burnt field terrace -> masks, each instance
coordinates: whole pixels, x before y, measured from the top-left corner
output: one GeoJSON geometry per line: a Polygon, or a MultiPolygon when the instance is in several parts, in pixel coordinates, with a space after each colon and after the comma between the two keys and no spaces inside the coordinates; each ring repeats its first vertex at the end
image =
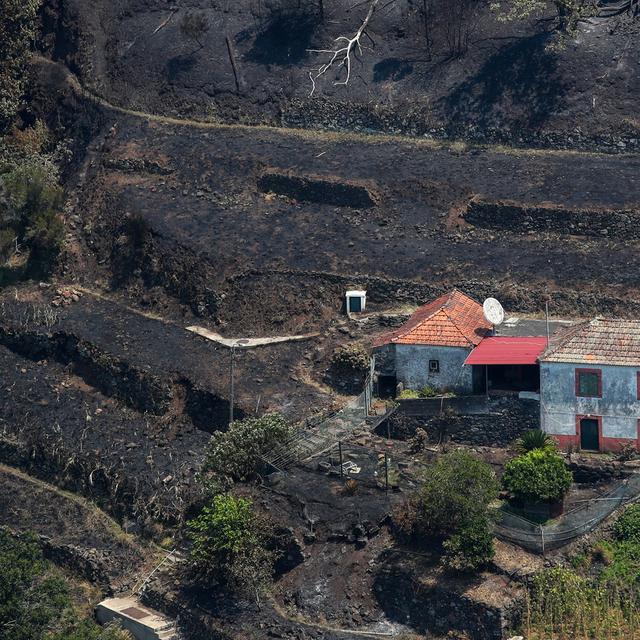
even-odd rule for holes
{"type": "MultiPolygon", "coordinates": [[[[91,250],[86,262],[72,267],[78,280],[95,277],[95,267],[107,285],[140,290],[153,285],[202,315],[259,333],[278,327],[312,329],[339,310],[341,290],[352,283],[368,285],[374,302],[388,305],[401,299],[419,301],[455,285],[476,294],[494,292],[515,309],[539,311],[546,290],[560,312],[634,312],[638,310],[637,241],[620,234],[591,233],[579,224],[542,228],[529,222],[531,206],[559,206],[589,221],[590,211],[616,210],[635,217],[640,203],[640,160],[635,156],[488,149],[375,137],[179,124],[114,113],[112,131],[92,144],[87,179],[78,191],[83,204],[83,229],[77,233],[91,250]],[[478,196],[490,202],[510,201],[521,208],[521,219],[511,214],[508,224],[472,224],[464,218],[470,203],[478,196]],[[144,219],[149,240],[136,243],[126,225],[130,216],[144,219]],[[119,279],[117,275],[129,263],[133,275],[119,279]],[[193,299],[205,299],[196,310],[193,299]]],[[[495,206],[497,216],[505,207],[495,206]]]]}
{"type": "MultiPolygon", "coordinates": [[[[51,306],[54,289],[24,288],[1,297],[0,356],[3,371],[0,410],[0,460],[88,496],[119,518],[129,517],[142,524],[156,522],[179,523],[198,489],[195,476],[200,467],[212,431],[226,428],[229,416],[229,350],[175,325],[150,318],[87,292],[76,303],[57,309],[51,306]]],[[[315,345],[306,341],[247,349],[235,355],[235,419],[258,412],[280,411],[293,422],[326,408],[332,400],[311,378],[309,361],[315,345]]]]}

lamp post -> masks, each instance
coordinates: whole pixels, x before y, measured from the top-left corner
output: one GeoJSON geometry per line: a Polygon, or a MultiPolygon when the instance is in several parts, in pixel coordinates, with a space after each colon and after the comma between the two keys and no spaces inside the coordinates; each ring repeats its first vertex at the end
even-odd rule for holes
{"type": "Polygon", "coordinates": [[[231,346],[230,365],[230,392],[229,415],[229,426],[231,426],[234,420],[234,402],[235,382],[234,378],[235,374],[234,368],[235,368],[235,348],[241,348],[250,341],[246,339],[240,339],[233,342],[231,346]]]}

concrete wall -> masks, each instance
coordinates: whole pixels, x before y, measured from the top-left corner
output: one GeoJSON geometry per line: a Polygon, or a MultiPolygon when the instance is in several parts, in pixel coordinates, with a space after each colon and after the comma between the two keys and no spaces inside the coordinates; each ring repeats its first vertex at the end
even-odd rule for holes
{"type": "Polygon", "coordinates": [[[397,380],[410,389],[419,389],[427,385],[439,390],[453,390],[459,393],[472,393],[472,367],[463,365],[471,350],[466,348],[432,346],[428,345],[415,345],[395,344],[395,359],[397,380]],[[429,373],[429,363],[431,359],[439,360],[440,366],[440,373],[429,373]]]}
{"type": "Polygon", "coordinates": [[[541,365],[541,426],[547,432],[557,437],[561,445],[579,447],[579,436],[576,424],[576,416],[602,417],[602,429],[599,447],[603,450],[617,450],[625,444],[638,445],[638,420],[640,416],[640,402],[637,398],[637,369],[632,367],[608,366],[595,364],[588,366],[565,363],[543,363],[541,365]],[[602,398],[576,397],[575,370],[581,368],[601,369],[602,373],[602,398]]]}

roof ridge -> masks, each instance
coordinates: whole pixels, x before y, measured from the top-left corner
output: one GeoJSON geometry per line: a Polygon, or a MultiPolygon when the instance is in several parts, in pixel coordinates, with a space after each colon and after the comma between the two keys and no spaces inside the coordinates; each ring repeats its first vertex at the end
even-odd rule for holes
{"type": "Polygon", "coordinates": [[[444,308],[442,310],[447,316],[458,332],[471,346],[475,346],[475,345],[462,330],[458,324],[455,318],[449,313],[448,309],[444,308]]]}

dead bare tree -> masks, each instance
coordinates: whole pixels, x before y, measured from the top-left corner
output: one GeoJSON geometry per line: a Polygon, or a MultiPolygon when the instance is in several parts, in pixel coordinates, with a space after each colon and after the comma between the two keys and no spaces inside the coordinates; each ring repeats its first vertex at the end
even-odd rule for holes
{"type": "MultiPolygon", "coordinates": [[[[336,46],[332,49],[309,50],[309,52],[330,56],[329,60],[316,69],[309,72],[309,76],[312,83],[310,97],[314,94],[317,81],[324,75],[332,69],[338,70],[343,69],[345,74],[344,79],[336,81],[335,84],[345,86],[350,82],[353,58],[362,54],[362,39],[365,35],[373,42],[367,31],[372,18],[379,6],[381,0],[368,0],[368,11],[361,25],[352,37],[338,36],[334,41],[336,46]]],[[[396,0],[390,0],[389,5],[396,0]]]]}

